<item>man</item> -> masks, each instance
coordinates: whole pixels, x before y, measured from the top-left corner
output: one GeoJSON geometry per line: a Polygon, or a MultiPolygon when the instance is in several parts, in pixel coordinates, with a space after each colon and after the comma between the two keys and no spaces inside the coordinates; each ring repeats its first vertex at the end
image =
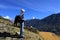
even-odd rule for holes
{"type": "Polygon", "coordinates": [[[23,9],[21,9],[21,12],[19,16],[18,14],[15,18],[14,25],[17,26],[18,26],[17,23],[21,24],[20,25],[19,28],[21,28],[20,31],[20,38],[23,38],[24,36],[24,14],[25,10],[23,9]]]}
{"type": "Polygon", "coordinates": [[[22,8],[20,16],[22,20],[21,21],[23,22],[20,23],[21,27],[20,34],[20,38],[23,38],[24,36],[24,14],[25,10],[23,9],[22,8]]]}

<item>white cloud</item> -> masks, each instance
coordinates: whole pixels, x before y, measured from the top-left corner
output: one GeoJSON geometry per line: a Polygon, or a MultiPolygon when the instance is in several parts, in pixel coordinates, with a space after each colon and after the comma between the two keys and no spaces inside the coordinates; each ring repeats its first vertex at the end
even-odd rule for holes
{"type": "Polygon", "coordinates": [[[35,17],[32,18],[35,19],[35,17]]]}
{"type": "Polygon", "coordinates": [[[10,19],[10,17],[8,16],[3,17],[6,19],[10,19]]]}
{"type": "Polygon", "coordinates": [[[0,8],[6,9],[7,7],[4,5],[0,4],[0,8]]]}
{"type": "Polygon", "coordinates": [[[0,8],[3,9],[17,9],[17,10],[22,8],[20,7],[13,6],[9,5],[11,6],[0,4],[0,8]]]}

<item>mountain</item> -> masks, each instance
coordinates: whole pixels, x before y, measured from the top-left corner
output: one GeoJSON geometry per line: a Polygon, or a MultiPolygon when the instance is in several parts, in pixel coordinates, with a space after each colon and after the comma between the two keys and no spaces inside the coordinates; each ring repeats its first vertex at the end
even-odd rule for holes
{"type": "Polygon", "coordinates": [[[60,35],[60,30],[59,32],[60,28],[60,13],[56,13],[58,14],[53,14],[49,16],[44,18],[45,19],[40,20],[38,19],[26,20],[25,22],[25,26],[32,26],[36,28],[41,31],[45,31],[52,32],[56,34],[60,35]]]}
{"type": "Polygon", "coordinates": [[[40,20],[38,19],[33,19],[31,20],[26,20],[25,22],[25,26],[32,26],[36,28],[40,27],[40,22],[39,24],[40,20]]]}
{"type": "Polygon", "coordinates": [[[60,25],[60,13],[56,14],[53,14],[41,20],[42,21],[46,23],[47,24],[55,25],[60,26],[59,23],[60,25]]]}
{"type": "Polygon", "coordinates": [[[60,34],[60,30],[59,32],[60,28],[60,13],[56,13],[58,14],[53,14],[41,20],[44,24],[45,23],[48,27],[48,30],[53,32],[57,34],[60,34]]]}

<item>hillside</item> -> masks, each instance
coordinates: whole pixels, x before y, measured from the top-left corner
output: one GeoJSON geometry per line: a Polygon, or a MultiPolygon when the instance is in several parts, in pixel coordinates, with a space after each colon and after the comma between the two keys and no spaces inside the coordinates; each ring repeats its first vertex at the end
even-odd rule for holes
{"type": "MultiPolygon", "coordinates": [[[[10,20],[6,19],[5,19],[0,16],[0,35],[1,36],[1,33],[8,32],[6,33],[10,33],[10,35],[15,35],[17,33],[15,32],[20,32],[20,28],[16,27],[14,27],[12,22],[10,20]]],[[[41,38],[38,33],[35,33],[31,31],[33,30],[29,30],[25,28],[24,34],[25,36],[24,40],[34,40],[32,39],[37,40],[41,38]]],[[[2,38],[0,36],[0,38],[2,40],[2,38]]],[[[5,40],[4,37],[3,40],[5,40]]],[[[5,33],[5,35],[6,35],[6,34],[5,33]]],[[[17,40],[18,40],[18,39],[17,38],[17,40]]]]}
{"type": "Polygon", "coordinates": [[[58,35],[60,35],[60,30],[59,32],[60,28],[60,13],[56,13],[58,14],[53,14],[47,17],[44,17],[46,18],[39,20],[41,19],[36,19],[26,20],[25,22],[25,26],[34,26],[32,27],[39,29],[37,30],[48,32],[52,32],[58,35]]]}
{"type": "Polygon", "coordinates": [[[56,34],[49,32],[39,32],[39,34],[43,39],[44,40],[60,40],[60,36],[57,36],[56,34]]]}

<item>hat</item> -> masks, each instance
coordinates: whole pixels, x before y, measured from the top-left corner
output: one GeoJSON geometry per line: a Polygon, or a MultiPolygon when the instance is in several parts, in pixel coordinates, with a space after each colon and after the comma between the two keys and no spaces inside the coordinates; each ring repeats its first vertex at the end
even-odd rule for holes
{"type": "Polygon", "coordinates": [[[25,10],[23,9],[20,10],[23,12],[25,12],[25,10]]]}

